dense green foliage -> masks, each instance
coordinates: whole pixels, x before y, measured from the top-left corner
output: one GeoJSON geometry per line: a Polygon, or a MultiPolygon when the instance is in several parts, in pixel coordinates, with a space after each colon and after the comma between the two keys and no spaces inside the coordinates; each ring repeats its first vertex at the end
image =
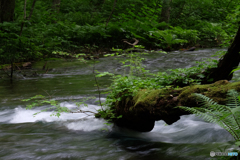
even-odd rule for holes
{"type": "Polygon", "coordinates": [[[170,19],[169,23],[161,22],[162,1],[132,0],[121,0],[114,4],[114,1],[107,0],[103,1],[95,0],[88,1],[84,0],[79,0],[61,1],[60,10],[56,12],[52,7],[52,0],[42,1],[36,1],[31,18],[29,19],[33,1],[27,1],[26,10],[27,17],[24,19],[24,1],[16,0],[13,22],[6,22],[0,23],[0,64],[44,58],[51,56],[53,51],[62,51],[77,54],[82,53],[92,54],[107,51],[112,47],[125,49],[129,46],[121,40],[126,39],[131,42],[132,38],[138,38],[140,45],[144,45],[148,49],[160,48],[167,49],[177,49],[194,45],[206,47],[213,46],[217,46],[223,43],[229,43],[233,37],[237,27],[239,18],[239,1],[235,0],[230,1],[216,0],[193,1],[185,0],[178,0],[171,2],[171,6],[170,19]]]}

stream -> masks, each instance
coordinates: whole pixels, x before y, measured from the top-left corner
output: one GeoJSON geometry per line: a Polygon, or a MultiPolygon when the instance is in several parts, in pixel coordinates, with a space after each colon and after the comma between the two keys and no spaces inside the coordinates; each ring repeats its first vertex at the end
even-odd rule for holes
{"type": "MultiPolygon", "coordinates": [[[[230,151],[236,148],[233,137],[226,131],[217,125],[206,122],[194,115],[182,116],[179,121],[171,125],[167,125],[162,121],[157,121],[153,130],[147,133],[141,133],[118,127],[111,125],[107,125],[105,120],[101,119],[97,119],[92,115],[88,115],[81,113],[63,113],[59,118],[55,116],[51,116],[51,111],[40,113],[33,117],[33,114],[49,106],[40,106],[27,111],[25,108],[27,103],[20,100],[25,99],[38,95],[51,96],[61,102],[61,105],[73,109],[78,108],[75,103],[86,97],[94,96],[98,98],[98,92],[93,75],[93,61],[88,61],[86,64],[76,60],[60,60],[56,61],[50,61],[46,64],[49,70],[46,74],[41,74],[44,61],[34,63],[31,71],[22,71],[31,74],[36,72],[39,76],[31,76],[23,77],[15,71],[18,76],[11,82],[5,78],[0,79],[0,159],[5,160],[65,160],[69,159],[74,160],[156,160],[174,160],[216,159],[209,156],[211,151],[230,151]]],[[[191,67],[196,64],[194,61],[199,61],[203,58],[219,58],[210,56],[221,50],[226,51],[226,49],[210,48],[189,52],[175,51],[167,54],[157,53],[150,53],[144,62],[148,70],[153,73],[170,69],[191,67]]],[[[120,74],[125,73],[120,63],[112,57],[100,58],[95,65],[95,69],[101,72],[110,72],[120,74]]],[[[86,101],[89,106],[82,109],[96,112],[100,107],[96,98],[86,101]]],[[[111,81],[108,77],[101,77],[99,80],[102,92],[110,85],[111,81]]],[[[102,95],[101,100],[105,101],[107,95],[102,95]]],[[[4,77],[5,73],[0,70],[0,76],[4,77]]],[[[239,78],[239,74],[235,74],[235,79],[239,78]]]]}

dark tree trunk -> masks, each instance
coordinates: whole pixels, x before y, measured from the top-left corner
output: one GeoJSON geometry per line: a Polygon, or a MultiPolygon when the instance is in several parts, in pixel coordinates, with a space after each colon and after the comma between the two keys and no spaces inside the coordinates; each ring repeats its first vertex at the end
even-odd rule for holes
{"type": "Polygon", "coordinates": [[[170,4],[172,0],[163,0],[162,8],[161,15],[161,20],[159,21],[163,22],[163,21],[167,23],[169,22],[170,16],[170,11],[171,9],[170,4]]]}
{"type": "Polygon", "coordinates": [[[59,12],[61,0],[52,0],[52,9],[58,13],[59,12]]]}
{"type": "Polygon", "coordinates": [[[219,80],[231,80],[233,75],[234,74],[230,72],[237,67],[238,67],[240,60],[240,26],[239,28],[233,42],[229,48],[228,49],[227,53],[220,59],[218,63],[218,67],[207,70],[205,74],[206,76],[202,83],[210,83],[215,82],[219,80]]]}
{"type": "Polygon", "coordinates": [[[0,0],[0,23],[5,22],[3,21],[10,22],[8,21],[13,21],[15,5],[15,0],[0,0]]]}

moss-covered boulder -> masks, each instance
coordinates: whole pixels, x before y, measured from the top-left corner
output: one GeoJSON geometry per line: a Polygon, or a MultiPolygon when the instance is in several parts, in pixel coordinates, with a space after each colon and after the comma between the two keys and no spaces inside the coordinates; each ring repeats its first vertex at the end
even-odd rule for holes
{"type": "Polygon", "coordinates": [[[180,116],[189,114],[189,113],[180,109],[176,108],[176,106],[183,106],[194,107],[198,106],[198,102],[192,93],[200,93],[214,100],[220,104],[225,104],[226,95],[228,90],[233,89],[240,91],[240,82],[231,83],[226,80],[222,80],[216,82],[212,84],[202,85],[194,85],[181,88],[169,88],[154,90],[149,90],[145,89],[138,92],[134,97],[130,96],[123,98],[115,103],[115,108],[117,116],[122,114],[122,118],[116,120],[116,124],[121,127],[124,127],[143,132],[147,132],[152,130],[154,126],[155,121],[163,120],[169,125],[179,120],[180,116]]]}

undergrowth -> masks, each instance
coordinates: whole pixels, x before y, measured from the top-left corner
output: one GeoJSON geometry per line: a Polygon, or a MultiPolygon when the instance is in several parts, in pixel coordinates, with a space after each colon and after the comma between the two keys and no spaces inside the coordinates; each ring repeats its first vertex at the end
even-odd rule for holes
{"type": "MultiPolygon", "coordinates": [[[[205,61],[201,62],[196,62],[197,65],[189,68],[168,69],[167,72],[151,73],[143,67],[145,67],[141,62],[145,59],[140,57],[147,53],[141,52],[134,52],[134,54],[131,49],[126,51],[124,50],[119,50],[114,54],[108,56],[123,56],[124,58],[120,60],[122,66],[129,69],[129,73],[124,75],[116,75],[112,73],[107,72],[99,73],[97,77],[107,76],[111,76],[112,82],[108,89],[109,89],[108,95],[105,104],[107,107],[110,113],[114,115],[115,109],[115,104],[125,98],[129,97],[133,97],[137,94],[139,90],[147,89],[151,90],[172,87],[176,87],[176,88],[188,85],[199,84],[205,76],[203,73],[207,68],[211,68],[216,67],[218,61],[216,60],[209,59],[205,61]]],[[[104,118],[107,117],[106,112],[99,110],[99,114],[96,116],[104,118]]],[[[140,46],[134,46],[137,48],[143,48],[140,46]]],[[[110,117],[116,117],[115,115],[110,117]]]]}

